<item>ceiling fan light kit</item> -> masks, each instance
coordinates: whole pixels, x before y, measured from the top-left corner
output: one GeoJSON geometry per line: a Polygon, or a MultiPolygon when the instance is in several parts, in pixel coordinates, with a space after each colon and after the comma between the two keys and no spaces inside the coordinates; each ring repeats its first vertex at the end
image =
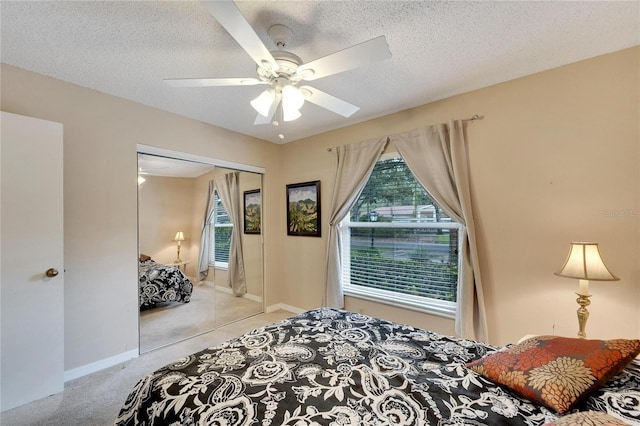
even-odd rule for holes
{"type": "Polygon", "coordinates": [[[344,117],[349,117],[359,110],[359,107],[310,86],[295,87],[302,81],[310,81],[336,74],[369,64],[391,58],[391,52],[383,35],[304,64],[297,55],[284,50],[293,36],[292,31],[284,25],[277,24],[270,27],[267,32],[274,44],[280,50],[269,51],[232,0],[225,1],[202,1],[205,7],[257,64],[257,78],[208,78],[168,79],[164,81],[173,87],[197,87],[259,85],[271,86],[250,102],[251,106],[259,113],[253,123],[257,125],[272,123],[277,126],[276,111],[281,109],[282,121],[291,121],[301,117],[300,108],[304,105],[305,100],[344,117]]]}
{"type": "Polygon", "coordinates": [[[260,94],[257,98],[253,99],[250,103],[255,110],[264,117],[268,116],[271,106],[275,99],[275,89],[267,89],[260,94]]]}
{"type": "Polygon", "coordinates": [[[293,121],[301,116],[299,110],[303,105],[305,100],[303,95],[301,91],[297,88],[292,85],[286,85],[282,91],[282,97],[283,119],[285,121],[293,121]]]}

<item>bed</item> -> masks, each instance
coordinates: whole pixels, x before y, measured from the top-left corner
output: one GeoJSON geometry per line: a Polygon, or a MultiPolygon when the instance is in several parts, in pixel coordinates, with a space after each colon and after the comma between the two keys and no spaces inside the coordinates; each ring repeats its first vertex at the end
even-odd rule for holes
{"type": "Polygon", "coordinates": [[[155,306],[160,303],[169,302],[178,302],[189,303],[193,289],[193,284],[178,267],[169,265],[159,264],[147,256],[141,255],[139,265],[139,301],[140,309],[147,309],[155,306]]]}
{"type": "MultiPolygon", "coordinates": [[[[484,377],[467,366],[505,353],[494,346],[440,334],[343,310],[322,308],[307,312],[255,330],[216,347],[209,348],[176,361],[142,378],[128,396],[116,420],[116,425],[235,425],[277,426],[365,425],[541,425],[556,421],[560,416],[557,411],[520,396],[484,377]]],[[[633,359],[637,354],[632,354],[625,368],[564,414],[567,418],[573,413],[604,412],[628,423],[640,422],[640,362],[633,359]]]]}

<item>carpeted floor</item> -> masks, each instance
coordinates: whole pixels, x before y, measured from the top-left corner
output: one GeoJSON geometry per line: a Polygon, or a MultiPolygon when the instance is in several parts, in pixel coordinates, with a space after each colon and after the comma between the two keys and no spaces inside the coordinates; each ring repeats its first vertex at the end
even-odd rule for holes
{"type": "Polygon", "coordinates": [[[63,392],[5,412],[0,413],[0,425],[5,426],[93,426],[112,425],[128,393],[141,377],[183,356],[196,352],[209,346],[216,345],[254,329],[294,315],[285,311],[277,311],[269,314],[261,314],[224,326],[205,334],[146,353],[137,358],[66,383],[63,392]]]}
{"type": "Polygon", "coordinates": [[[212,283],[205,282],[194,287],[190,303],[169,303],[151,309],[147,309],[140,312],[140,349],[142,353],[206,332],[221,326],[263,312],[262,303],[243,297],[235,297],[230,293],[214,287],[212,283]]]}

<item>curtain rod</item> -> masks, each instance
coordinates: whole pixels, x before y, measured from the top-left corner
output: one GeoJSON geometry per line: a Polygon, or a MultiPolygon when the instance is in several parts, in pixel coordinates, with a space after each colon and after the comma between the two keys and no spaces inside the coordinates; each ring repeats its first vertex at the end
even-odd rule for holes
{"type": "MultiPolygon", "coordinates": [[[[466,122],[473,122],[477,120],[480,120],[484,118],[485,117],[477,114],[475,114],[470,117],[465,119],[460,120],[466,122]]],[[[327,148],[327,152],[333,152],[333,148],[329,147],[331,148],[327,148]]]]}
{"type": "Polygon", "coordinates": [[[462,119],[462,121],[469,121],[474,122],[472,121],[480,120],[484,118],[484,116],[481,116],[476,114],[472,116],[471,117],[466,119],[462,119]]]}

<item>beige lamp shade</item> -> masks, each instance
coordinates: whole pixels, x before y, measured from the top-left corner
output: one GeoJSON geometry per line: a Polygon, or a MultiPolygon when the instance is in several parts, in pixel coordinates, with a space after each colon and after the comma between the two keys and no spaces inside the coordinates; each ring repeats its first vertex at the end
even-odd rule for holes
{"type": "Polygon", "coordinates": [[[585,242],[573,242],[570,246],[569,255],[560,269],[554,274],[563,277],[579,279],[579,288],[577,292],[578,297],[576,300],[579,306],[577,313],[579,328],[578,336],[581,338],[586,338],[586,323],[589,316],[589,312],[587,308],[590,304],[590,295],[588,291],[588,285],[589,281],[616,281],[620,279],[612,273],[605,264],[600,254],[597,243],[585,242]]]}
{"type": "Polygon", "coordinates": [[[560,269],[554,274],[563,277],[594,281],[616,281],[620,279],[611,272],[605,264],[601,257],[597,243],[587,242],[573,242],[570,246],[569,254],[566,260],[560,269]]]}
{"type": "Polygon", "coordinates": [[[179,232],[177,232],[173,241],[183,241],[185,240],[184,235],[185,234],[181,231],[179,232]]]}

